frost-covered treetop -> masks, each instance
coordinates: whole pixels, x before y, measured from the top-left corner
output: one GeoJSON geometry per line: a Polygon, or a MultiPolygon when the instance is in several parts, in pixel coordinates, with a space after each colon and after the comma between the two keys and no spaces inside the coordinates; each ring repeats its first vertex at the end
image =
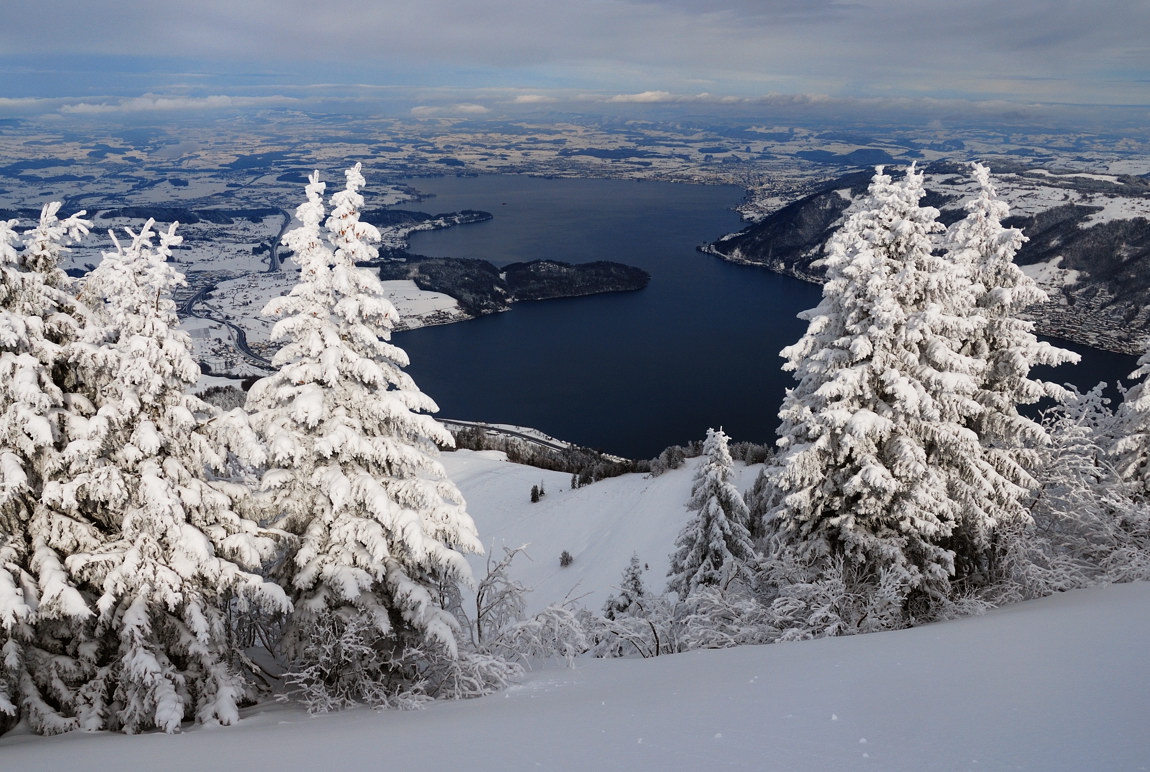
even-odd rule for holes
{"type": "MultiPolygon", "coordinates": [[[[51,286],[60,286],[66,281],[64,272],[59,268],[59,260],[61,253],[68,251],[67,244],[78,241],[89,232],[91,225],[89,221],[82,219],[86,211],[80,211],[61,221],[57,216],[62,204],[58,202],[52,202],[44,205],[38,227],[27,232],[24,237],[25,247],[19,262],[25,269],[41,272],[51,286]]],[[[4,239],[0,235],[0,243],[4,239]]]]}
{"type": "Polygon", "coordinates": [[[67,244],[78,240],[88,233],[91,223],[82,218],[82,211],[61,221],[58,216],[61,203],[53,202],[44,206],[37,226],[21,234],[16,229],[19,220],[0,220],[0,307],[5,313],[5,320],[0,326],[0,345],[17,345],[20,340],[28,341],[26,333],[35,329],[34,335],[42,334],[58,343],[76,334],[75,323],[59,318],[58,311],[70,316],[81,313],[70,293],[70,280],[58,266],[61,253],[67,251],[67,244]]]}
{"type": "Polygon", "coordinates": [[[124,358],[120,380],[133,385],[140,399],[151,400],[162,394],[173,394],[166,379],[174,379],[185,386],[193,385],[201,373],[193,357],[190,337],[178,328],[179,322],[172,292],[187,281],[170,263],[171,248],[182,242],[182,237],[176,234],[177,222],[158,234],[153,230],[154,220],[149,220],[138,233],[127,230],[128,241],[124,244],[110,231],[115,250],[104,253],[101,263],[89,275],[80,296],[92,310],[94,320],[85,337],[94,346],[117,343],[136,352],[124,358]]]}
{"type": "Polygon", "coordinates": [[[0,517],[13,518],[0,524],[0,547],[8,536],[13,549],[20,553],[27,547],[22,542],[26,519],[38,496],[37,484],[60,433],[59,421],[65,396],[53,377],[54,369],[67,358],[66,346],[80,335],[83,313],[69,293],[67,277],[58,267],[59,257],[69,243],[87,234],[90,223],[82,218],[83,211],[64,220],[58,218],[60,203],[45,204],[37,226],[21,234],[16,220],[0,220],[0,517]]]}

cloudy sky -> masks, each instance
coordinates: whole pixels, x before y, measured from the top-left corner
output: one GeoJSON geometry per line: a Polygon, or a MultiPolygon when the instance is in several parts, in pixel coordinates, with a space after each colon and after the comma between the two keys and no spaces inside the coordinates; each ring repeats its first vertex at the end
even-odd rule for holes
{"type": "Polygon", "coordinates": [[[403,92],[417,110],[484,110],[493,103],[544,104],[551,100],[720,100],[785,95],[825,98],[961,100],[1072,104],[1150,105],[1150,1],[1126,0],[196,0],[19,0],[6,8],[0,32],[0,115],[46,101],[83,112],[129,105],[165,109],[211,97],[217,106],[288,102],[332,97],[361,99],[403,92]]]}

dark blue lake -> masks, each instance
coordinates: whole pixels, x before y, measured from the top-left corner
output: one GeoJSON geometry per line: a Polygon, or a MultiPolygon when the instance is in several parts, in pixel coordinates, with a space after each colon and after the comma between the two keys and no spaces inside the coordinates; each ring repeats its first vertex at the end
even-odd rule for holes
{"type": "MultiPolygon", "coordinates": [[[[612,260],[642,267],[653,276],[648,288],[638,292],[515,304],[511,311],[461,323],[397,333],[394,341],[411,355],[410,373],[422,390],[438,402],[442,417],[532,426],[560,438],[628,457],[648,459],[669,445],[703,438],[708,427],[723,427],[733,440],[771,442],[778,424],[777,411],[785,389],[794,382],[781,368],[780,349],[796,340],[806,328],[795,314],[818,303],[821,288],[762,269],[733,265],[696,251],[695,247],[743,226],[733,209],[744,192],[735,186],[704,186],[632,181],[485,176],[418,179],[411,184],[434,199],[403,207],[438,213],[475,208],[493,213],[493,221],[414,235],[410,249],[424,255],[481,258],[498,264],[544,258],[575,262],[612,260]]],[[[1085,350],[1090,358],[1085,367],[1064,367],[1053,379],[1090,384],[1130,372],[1134,358],[1085,350]]]]}

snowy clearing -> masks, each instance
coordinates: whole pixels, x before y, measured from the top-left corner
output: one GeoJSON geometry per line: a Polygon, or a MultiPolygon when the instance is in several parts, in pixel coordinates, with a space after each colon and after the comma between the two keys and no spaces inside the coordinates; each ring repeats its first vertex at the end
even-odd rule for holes
{"type": "Polygon", "coordinates": [[[1058,179],[1063,178],[1078,178],[1094,180],[1115,183],[1119,183],[1119,178],[1114,175],[1109,175],[1085,173],[1057,173],[1044,169],[1031,169],[1028,174],[1047,177],[1058,179]]]}
{"type": "MultiPolygon", "coordinates": [[[[1093,588],[1003,609],[985,616],[888,633],[642,659],[580,660],[572,671],[547,663],[504,692],[469,702],[441,702],[416,712],[351,711],[310,717],[298,706],[270,702],[246,709],[238,727],[190,727],[179,735],[70,734],[43,738],[19,730],[0,738],[0,768],[17,770],[200,770],[223,759],[233,769],[433,769],[518,769],[995,770],[1004,769],[1073,770],[1150,769],[1150,742],[1144,731],[1150,708],[1150,662],[1143,654],[1150,635],[1150,583],[1093,588]]],[[[687,518],[685,506],[698,458],[657,478],[629,474],[570,491],[569,476],[505,462],[499,453],[462,451],[444,455],[445,466],[466,497],[485,545],[530,545],[531,560],[515,561],[515,577],[536,588],[528,603],[535,610],[576,590],[591,609],[598,609],[635,550],[651,566],[645,578],[651,589],[661,588],[674,539],[687,518]],[[543,482],[547,493],[541,502],[530,503],[529,486],[543,482]],[[566,548],[576,557],[571,567],[560,569],[557,555],[566,548]]],[[[750,484],[758,468],[735,466],[740,489],[750,484]]]]}
{"type": "Polygon", "coordinates": [[[442,293],[419,289],[413,280],[391,280],[381,282],[388,297],[395,307],[399,315],[399,322],[395,329],[414,329],[420,327],[463,320],[471,317],[459,307],[458,301],[452,297],[442,293]]]}
{"type": "Polygon", "coordinates": [[[1129,220],[1138,218],[1150,219],[1150,199],[1139,199],[1120,197],[1098,197],[1091,203],[1096,206],[1102,206],[1101,210],[1093,214],[1085,221],[1086,225],[1102,224],[1117,220],[1129,220]]]}
{"type": "Polygon", "coordinates": [[[1020,267],[1022,272],[1048,291],[1052,288],[1063,286],[1071,286],[1078,282],[1080,275],[1079,271],[1061,268],[1060,265],[1063,258],[1059,255],[1051,260],[1044,262],[1020,267]]]}

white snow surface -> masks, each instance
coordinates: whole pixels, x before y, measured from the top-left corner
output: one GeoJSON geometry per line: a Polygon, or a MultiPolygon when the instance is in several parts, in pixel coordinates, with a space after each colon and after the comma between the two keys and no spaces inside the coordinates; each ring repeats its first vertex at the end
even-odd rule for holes
{"type": "Polygon", "coordinates": [[[1084,223],[1085,227],[1117,220],[1127,220],[1139,218],[1150,219],[1150,198],[1144,198],[1138,199],[1126,197],[1100,197],[1095,198],[1091,203],[1095,206],[1102,206],[1101,210],[1090,215],[1084,223]]]}
{"type": "MultiPolygon", "coordinates": [[[[200,770],[221,764],[233,769],[710,770],[1109,770],[1150,768],[1150,742],[1144,728],[1150,715],[1150,661],[1144,650],[1150,635],[1150,583],[1098,587],[1010,607],[979,617],[887,633],[668,656],[655,659],[579,660],[573,670],[545,663],[503,692],[479,700],[437,703],[415,712],[374,712],[365,708],[311,717],[297,705],[270,702],[245,709],[239,725],[225,728],[188,726],[181,735],[76,733],[43,738],[18,730],[0,738],[0,770],[200,770]]],[[[597,611],[635,550],[651,567],[645,578],[651,589],[661,589],[673,540],[688,517],[685,507],[697,459],[656,479],[633,474],[570,491],[569,476],[508,463],[496,452],[444,454],[448,471],[466,497],[485,544],[528,544],[533,561],[516,562],[518,578],[534,586],[533,609],[559,599],[574,585],[588,594],[583,602],[597,611]],[[566,548],[576,558],[570,568],[558,568],[558,554],[566,548]],[[546,497],[530,504],[530,486],[544,482],[546,497]]],[[[750,485],[757,468],[736,466],[739,487],[750,485]]]]}
{"type": "Polygon", "coordinates": [[[443,293],[419,289],[413,280],[391,280],[382,282],[388,298],[395,307],[399,315],[398,329],[412,329],[425,326],[447,323],[470,318],[460,307],[456,299],[443,293]]]}
{"type": "Polygon", "coordinates": [[[1052,288],[1062,286],[1071,286],[1078,282],[1080,271],[1061,268],[1060,265],[1063,258],[1059,255],[1050,260],[1044,262],[1022,266],[1019,269],[1043,288],[1052,288]]]}

